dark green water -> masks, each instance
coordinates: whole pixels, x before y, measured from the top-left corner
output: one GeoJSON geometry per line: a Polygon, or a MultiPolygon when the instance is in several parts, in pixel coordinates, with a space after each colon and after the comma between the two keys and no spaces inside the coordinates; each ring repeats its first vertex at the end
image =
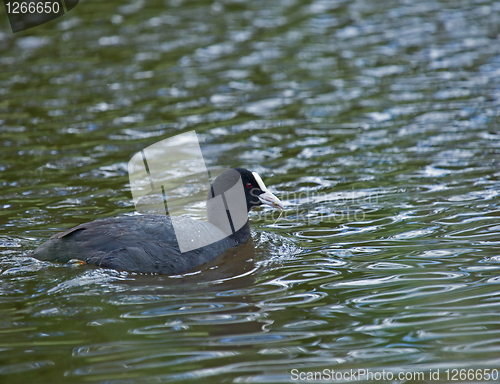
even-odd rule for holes
{"type": "Polygon", "coordinates": [[[4,11],[0,16],[0,383],[160,383],[164,382],[259,383],[295,382],[292,369],[302,372],[366,370],[394,373],[393,383],[430,382],[429,371],[440,372],[440,382],[452,382],[445,369],[500,369],[500,136],[497,122],[500,111],[500,3],[492,1],[279,0],[273,1],[82,1],[72,12],[48,24],[12,35],[4,11]],[[128,184],[127,163],[135,152],[162,139],[191,130],[198,131],[208,165],[219,167],[243,166],[257,172],[287,206],[284,217],[274,225],[270,210],[252,212],[253,243],[193,273],[178,277],[148,276],[40,262],[25,256],[55,232],[93,219],[133,213],[134,208],[128,184]],[[425,372],[425,378],[397,380],[398,373],[425,372]]]}

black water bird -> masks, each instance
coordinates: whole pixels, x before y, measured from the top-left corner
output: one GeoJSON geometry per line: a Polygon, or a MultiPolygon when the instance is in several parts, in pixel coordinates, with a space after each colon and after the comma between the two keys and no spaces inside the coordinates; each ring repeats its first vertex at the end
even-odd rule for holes
{"type": "Polygon", "coordinates": [[[213,182],[207,197],[207,221],[195,220],[183,217],[177,217],[175,230],[170,215],[140,215],[110,218],[85,223],[54,235],[46,242],[33,251],[30,256],[40,259],[66,263],[74,259],[84,263],[112,269],[145,273],[176,274],[184,273],[212,260],[229,249],[245,243],[250,239],[250,230],[248,213],[252,208],[264,204],[276,208],[285,209],[280,200],[268,190],[258,174],[241,168],[234,168],[221,173],[213,182]],[[211,209],[210,201],[236,187],[243,187],[244,197],[237,201],[244,205],[246,200],[246,207],[235,207],[245,214],[239,218],[240,228],[235,230],[238,218],[233,215],[232,220],[226,197],[224,211],[211,209]],[[182,252],[175,232],[201,240],[218,237],[219,240],[198,248],[182,252]],[[227,228],[223,228],[223,224],[229,221],[233,232],[227,235],[227,228]]]}

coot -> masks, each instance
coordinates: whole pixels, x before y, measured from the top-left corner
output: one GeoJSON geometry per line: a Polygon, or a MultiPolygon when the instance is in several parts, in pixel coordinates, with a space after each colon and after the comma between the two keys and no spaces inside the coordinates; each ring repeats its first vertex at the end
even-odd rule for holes
{"type": "Polygon", "coordinates": [[[47,242],[35,249],[31,255],[37,259],[64,262],[74,259],[106,268],[145,273],[174,274],[183,273],[214,259],[228,249],[246,243],[250,237],[248,213],[253,207],[263,204],[283,209],[284,207],[280,200],[268,190],[258,174],[241,168],[235,168],[221,173],[213,182],[207,197],[207,208],[209,200],[235,187],[235,174],[238,182],[243,183],[244,199],[246,203],[246,220],[236,227],[226,201],[224,217],[208,210],[207,215],[208,221],[204,221],[181,217],[175,217],[175,231],[170,215],[141,215],[103,219],[82,224],[52,236],[47,242]],[[222,239],[207,245],[181,253],[176,233],[196,237],[210,237],[222,239]],[[227,233],[227,229],[221,228],[221,222],[229,222],[233,231],[228,237],[220,231],[227,233]]]}

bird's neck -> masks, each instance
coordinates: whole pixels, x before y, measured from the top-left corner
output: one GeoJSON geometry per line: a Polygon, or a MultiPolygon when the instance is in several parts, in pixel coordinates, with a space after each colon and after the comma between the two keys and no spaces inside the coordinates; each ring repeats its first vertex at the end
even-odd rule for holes
{"type": "Polygon", "coordinates": [[[219,214],[215,214],[209,210],[207,210],[207,220],[212,224],[223,230],[225,232],[227,232],[227,226],[228,220],[230,227],[230,233],[228,233],[228,237],[233,239],[237,244],[241,244],[246,242],[250,237],[250,227],[248,217],[245,224],[241,228],[237,229],[235,228],[229,211],[226,210],[226,216],[219,214]]]}
{"type": "Polygon", "coordinates": [[[250,227],[249,220],[247,220],[247,221],[239,230],[234,233],[230,237],[234,239],[237,244],[241,244],[245,243],[249,240],[250,236],[250,227]]]}

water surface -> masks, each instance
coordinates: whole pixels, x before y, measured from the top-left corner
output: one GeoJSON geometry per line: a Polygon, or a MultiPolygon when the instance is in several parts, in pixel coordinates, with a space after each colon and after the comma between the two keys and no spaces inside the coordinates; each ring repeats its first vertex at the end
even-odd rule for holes
{"type": "Polygon", "coordinates": [[[500,4],[493,1],[282,0],[278,1],[165,1],[103,2],[85,1],[64,17],[28,31],[11,34],[5,17],[0,34],[0,282],[0,381],[7,383],[80,383],[235,382],[294,382],[291,370],[308,371],[366,369],[376,372],[419,372],[440,371],[440,382],[446,382],[445,369],[500,369],[500,333],[500,241],[500,136],[497,121],[500,110],[500,4]],[[147,276],[87,267],[79,268],[34,260],[26,255],[56,232],[93,219],[133,213],[134,208],[128,184],[127,163],[134,153],[162,139],[193,129],[198,132],[209,167],[243,166],[261,174],[265,182],[287,205],[286,215],[275,224],[269,209],[252,212],[253,242],[183,277],[147,276]]]}

